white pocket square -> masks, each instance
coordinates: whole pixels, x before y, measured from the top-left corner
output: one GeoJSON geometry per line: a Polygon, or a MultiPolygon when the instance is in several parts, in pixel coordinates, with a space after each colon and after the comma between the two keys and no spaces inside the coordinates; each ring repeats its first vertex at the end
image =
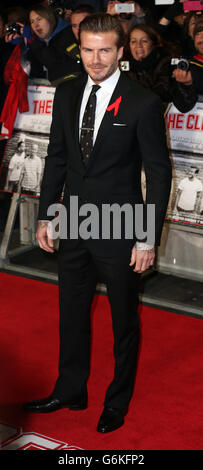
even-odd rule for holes
{"type": "Polygon", "coordinates": [[[113,123],[114,126],[125,127],[128,125],[125,123],[113,123]]]}

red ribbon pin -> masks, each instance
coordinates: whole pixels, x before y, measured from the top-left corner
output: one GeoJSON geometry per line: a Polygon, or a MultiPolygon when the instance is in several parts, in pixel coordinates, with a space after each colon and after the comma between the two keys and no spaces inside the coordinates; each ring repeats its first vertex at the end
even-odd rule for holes
{"type": "Polygon", "coordinates": [[[120,97],[116,99],[116,101],[109,106],[108,105],[107,111],[112,111],[114,108],[114,115],[115,117],[118,113],[119,107],[122,99],[121,95],[120,97]]]}

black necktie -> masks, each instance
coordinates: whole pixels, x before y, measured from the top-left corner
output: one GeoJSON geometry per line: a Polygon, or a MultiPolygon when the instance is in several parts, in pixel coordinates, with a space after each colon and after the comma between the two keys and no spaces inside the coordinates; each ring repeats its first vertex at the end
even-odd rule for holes
{"type": "Polygon", "coordinates": [[[96,99],[96,94],[97,90],[101,87],[98,85],[93,85],[92,88],[85,110],[83,118],[82,123],[80,138],[80,143],[82,155],[82,159],[85,166],[86,167],[87,167],[90,155],[93,148],[94,123],[95,121],[96,99]]]}

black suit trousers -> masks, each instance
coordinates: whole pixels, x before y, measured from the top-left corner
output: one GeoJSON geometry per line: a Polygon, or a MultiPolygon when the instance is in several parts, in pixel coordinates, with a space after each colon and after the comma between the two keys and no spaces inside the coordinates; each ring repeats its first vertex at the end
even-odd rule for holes
{"type": "Polygon", "coordinates": [[[106,283],[108,296],[110,302],[114,340],[114,355],[115,361],[114,376],[106,392],[104,405],[121,409],[127,407],[132,396],[136,372],[139,341],[139,319],[137,310],[138,302],[138,288],[139,274],[133,272],[132,267],[129,267],[130,257],[129,249],[113,257],[105,257],[91,252],[91,245],[87,245],[84,240],[61,240],[59,251],[59,291],[60,313],[60,343],[59,366],[59,376],[55,385],[54,394],[65,400],[76,402],[87,395],[87,382],[90,371],[91,333],[91,305],[95,292],[98,276],[106,283]]]}

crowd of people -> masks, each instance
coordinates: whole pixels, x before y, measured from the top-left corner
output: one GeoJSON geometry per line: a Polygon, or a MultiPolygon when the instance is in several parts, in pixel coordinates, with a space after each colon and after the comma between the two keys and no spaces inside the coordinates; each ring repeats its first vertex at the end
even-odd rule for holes
{"type": "MultiPolygon", "coordinates": [[[[124,52],[121,62],[121,67],[131,78],[140,82],[144,87],[148,87],[160,96],[164,111],[172,100],[181,112],[186,112],[193,107],[199,95],[203,93],[203,21],[202,10],[184,12],[184,2],[180,0],[175,0],[174,4],[160,8],[156,6],[154,0],[135,2],[130,0],[121,3],[129,7],[133,5],[134,13],[117,13],[118,0],[105,2],[71,1],[65,1],[37,3],[28,9],[21,7],[12,7],[0,13],[0,86],[1,90],[0,99],[0,110],[1,114],[12,81],[17,89],[19,85],[15,64],[19,61],[28,78],[46,78],[56,87],[61,81],[72,78],[84,71],[80,58],[79,39],[79,26],[85,17],[101,9],[112,15],[116,15],[124,30],[126,41],[124,52]],[[183,65],[171,65],[171,59],[181,57],[188,60],[189,64],[188,69],[185,61],[183,65]],[[20,48],[20,55],[16,55],[16,47],[20,48]]],[[[22,76],[20,85],[22,89],[22,76]]]]}

